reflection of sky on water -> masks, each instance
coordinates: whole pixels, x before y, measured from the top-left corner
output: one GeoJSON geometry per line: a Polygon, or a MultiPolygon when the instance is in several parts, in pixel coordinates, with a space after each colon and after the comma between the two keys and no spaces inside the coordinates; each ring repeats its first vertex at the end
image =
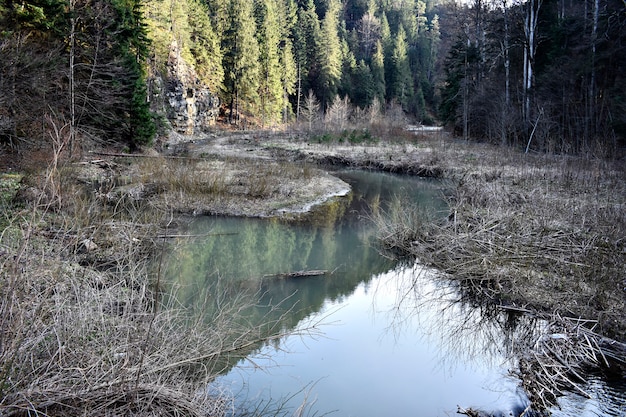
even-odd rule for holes
{"type": "Polygon", "coordinates": [[[556,408],[553,412],[553,417],[569,417],[573,416],[582,417],[613,416],[626,416],[626,378],[619,381],[614,381],[608,385],[604,380],[592,379],[582,386],[584,390],[592,395],[591,399],[586,398],[579,395],[573,394],[559,399],[560,410],[556,408]]]}
{"type": "MultiPolygon", "coordinates": [[[[424,303],[416,309],[414,304],[398,304],[398,297],[411,290],[405,286],[415,275],[415,270],[404,268],[377,276],[369,283],[359,285],[353,294],[340,302],[327,302],[321,314],[329,314],[322,329],[324,336],[315,340],[300,336],[288,337],[281,345],[281,350],[265,347],[249,361],[242,361],[238,368],[218,381],[236,392],[241,390],[252,398],[283,397],[288,393],[304,392],[292,399],[294,410],[303,399],[305,392],[310,389],[309,400],[316,400],[311,412],[323,413],[336,410],[332,415],[341,416],[354,416],[413,415],[442,416],[456,414],[457,405],[503,410],[517,402],[515,383],[506,377],[507,368],[503,356],[498,358],[473,355],[470,359],[461,352],[449,351],[449,347],[440,344],[446,337],[446,327],[432,325],[440,322],[442,308],[455,314],[446,302],[424,303]]],[[[440,295],[430,279],[420,280],[421,292],[440,295]]],[[[469,331],[462,342],[455,343],[453,349],[466,345],[468,350],[475,341],[469,331]]]]}
{"type": "MultiPolygon", "coordinates": [[[[342,178],[353,186],[354,191],[346,205],[336,204],[320,214],[322,222],[290,224],[261,219],[197,218],[189,232],[199,238],[177,240],[168,267],[168,276],[176,283],[181,301],[190,306],[200,305],[209,312],[217,301],[239,299],[247,306],[243,320],[256,327],[277,319],[282,331],[323,319],[322,336],[294,336],[260,349],[219,381],[233,392],[245,394],[250,402],[294,396],[289,404],[293,412],[307,396],[310,405],[305,415],[318,415],[333,411],[333,416],[445,416],[456,415],[457,406],[503,411],[506,416],[511,407],[522,404],[514,381],[507,376],[508,369],[515,366],[506,360],[526,351],[527,343],[536,339],[541,327],[535,320],[524,315],[504,313],[471,300],[467,303],[458,302],[460,295],[450,280],[437,278],[419,268],[394,267],[395,263],[382,257],[372,246],[373,226],[360,216],[369,210],[384,209],[389,201],[399,195],[408,196],[428,210],[445,213],[445,205],[440,198],[440,185],[412,178],[369,172],[352,171],[342,173],[342,178]],[[274,279],[272,274],[304,269],[325,269],[333,273],[324,276],[300,279],[274,279]]],[[[624,416],[625,383],[612,388],[594,381],[588,391],[604,399],[585,399],[573,395],[561,400],[563,410],[553,410],[556,417],[624,416]]],[[[291,415],[290,411],[274,415],[291,415]]]]}

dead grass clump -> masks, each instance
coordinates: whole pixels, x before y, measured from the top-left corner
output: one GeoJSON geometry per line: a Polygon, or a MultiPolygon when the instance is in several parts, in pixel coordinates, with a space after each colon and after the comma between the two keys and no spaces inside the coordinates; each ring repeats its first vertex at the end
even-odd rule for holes
{"type": "MultiPolygon", "coordinates": [[[[328,176],[305,163],[291,162],[279,162],[263,158],[235,158],[222,156],[214,159],[196,158],[146,158],[128,168],[130,184],[115,187],[104,194],[104,199],[108,200],[110,205],[116,205],[119,201],[127,200],[159,209],[171,209],[175,212],[200,214],[205,213],[212,213],[238,215],[268,215],[283,206],[288,206],[295,203],[304,204],[309,201],[298,202],[297,200],[303,198],[302,193],[311,183],[314,176],[328,176]]],[[[315,195],[308,197],[311,201],[319,197],[315,195]]],[[[320,193],[326,190],[320,189],[320,193]]]]}
{"type": "MultiPolygon", "coordinates": [[[[198,394],[198,382],[209,382],[211,373],[190,372],[188,364],[198,362],[204,370],[221,348],[206,341],[217,340],[214,329],[183,331],[187,318],[162,307],[147,269],[139,243],[140,231],[132,227],[137,221],[120,222],[102,229],[126,231],[120,235],[136,236],[136,239],[122,239],[116,244],[117,262],[107,267],[109,273],[78,265],[79,254],[71,258],[72,245],[67,245],[83,233],[91,233],[95,244],[103,246],[98,233],[88,231],[99,227],[95,224],[82,228],[74,225],[63,234],[60,227],[72,224],[64,219],[64,213],[40,211],[35,207],[24,220],[16,219],[1,235],[1,247],[15,256],[2,258],[0,267],[0,414],[10,416],[39,414],[64,416],[137,414],[142,415],[206,415],[206,409],[226,411],[222,400],[198,394]]],[[[111,217],[108,222],[115,223],[120,218],[111,217]]]]}
{"type": "Polygon", "coordinates": [[[140,161],[137,168],[139,184],[151,184],[159,192],[181,192],[186,194],[195,195],[209,194],[218,195],[226,192],[226,179],[223,170],[218,162],[181,158],[177,159],[163,158],[147,158],[140,161]]]}
{"type": "Polygon", "coordinates": [[[491,151],[471,159],[468,153],[455,155],[457,159],[466,159],[459,179],[450,196],[450,216],[437,224],[413,219],[413,209],[407,204],[395,204],[391,213],[382,213],[378,220],[384,245],[414,255],[424,264],[435,267],[461,283],[463,288],[482,300],[546,317],[557,317],[548,332],[563,334],[570,347],[566,366],[558,371],[546,358],[559,364],[566,351],[544,345],[544,355],[522,361],[522,372],[537,372],[546,367],[545,380],[536,381],[543,395],[535,398],[537,405],[552,405],[562,389],[578,390],[570,376],[577,372],[583,379],[586,371],[611,366],[624,371],[622,355],[620,366],[608,349],[598,340],[613,340],[620,347],[626,339],[626,291],[626,271],[623,266],[626,262],[626,172],[623,167],[606,162],[523,156],[506,154],[497,159],[497,152],[491,151]],[[571,362],[590,355],[599,360],[582,362],[575,366],[571,362]],[[576,326],[570,326],[568,317],[580,318],[576,326]]]}
{"type": "Polygon", "coordinates": [[[62,204],[65,199],[74,198],[75,187],[57,187],[55,211],[50,205],[34,204],[16,212],[0,234],[0,250],[11,255],[0,257],[0,414],[10,416],[44,415],[61,416],[159,415],[164,416],[220,416],[232,412],[233,404],[227,396],[209,395],[207,386],[229,361],[229,357],[242,354],[263,341],[276,336],[276,332],[266,332],[272,325],[250,328],[235,320],[236,314],[242,307],[223,299],[206,301],[219,306],[208,323],[177,305],[174,296],[165,297],[159,271],[149,259],[158,247],[154,237],[158,229],[153,225],[168,221],[167,212],[146,211],[149,206],[131,201],[106,202],[100,193],[86,192],[71,204],[62,204]]]}
{"type": "Polygon", "coordinates": [[[612,372],[617,375],[626,371],[626,345],[604,337],[589,328],[590,323],[581,319],[566,318],[556,315],[544,322],[540,336],[524,344],[525,350],[519,352],[518,369],[517,373],[528,396],[538,409],[546,410],[557,405],[558,398],[570,391],[587,398],[592,398],[591,394],[586,391],[585,384],[590,374],[599,369],[617,368],[612,372]]]}

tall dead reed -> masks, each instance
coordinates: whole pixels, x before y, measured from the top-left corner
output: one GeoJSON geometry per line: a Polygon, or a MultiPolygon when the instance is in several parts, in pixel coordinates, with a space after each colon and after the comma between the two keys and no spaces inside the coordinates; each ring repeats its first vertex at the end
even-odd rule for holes
{"type": "Polygon", "coordinates": [[[207,300],[220,307],[209,320],[199,318],[177,304],[173,294],[165,297],[158,256],[162,242],[154,236],[164,233],[156,225],[169,224],[172,218],[168,211],[149,211],[149,205],[134,199],[109,200],[101,190],[88,190],[66,177],[75,171],[62,166],[60,153],[56,153],[47,173],[29,181],[30,186],[37,189],[35,201],[27,199],[11,209],[13,214],[0,234],[0,250],[4,254],[0,259],[0,416],[46,415],[51,416],[109,416],[114,415],[219,416],[231,413],[234,406],[229,396],[210,394],[207,386],[228,363],[264,341],[282,336],[278,331],[268,332],[245,326],[235,318],[241,306],[219,294],[208,295],[221,301],[207,300]]]}
{"type": "Polygon", "coordinates": [[[623,165],[612,161],[577,159],[566,157],[521,155],[485,147],[461,147],[439,148],[441,162],[448,165],[443,170],[455,181],[449,193],[449,217],[439,223],[414,219],[415,210],[408,204],[394,204],[392,212],[376,216],[382,242],[386,246],[414,256],[425,264],[436,268],[461,283],[463,288],[482,300],[509,309],[545,317],[551,323],[536,344],[540,349],[527,351],[521,362],[521,374],[537,406],[544,408],[554,405],[557,397],[565,390],[581,391],[579,384],[589,370],[611,368],[624,373],[624,343],[626,339],[626,269],[626,171],[623,165]],[[562,333],[564,338],[550,337],[562,333]]]}

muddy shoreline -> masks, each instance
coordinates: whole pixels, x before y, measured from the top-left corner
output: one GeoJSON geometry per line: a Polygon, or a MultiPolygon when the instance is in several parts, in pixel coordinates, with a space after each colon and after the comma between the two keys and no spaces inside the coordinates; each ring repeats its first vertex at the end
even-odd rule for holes
{"type": "MultiPolygon", "coordinates": [[[[626,168],[623,160],[551,155],[529,155],[517,150],[455,140],[442,132],[415,132],[398,140],[356,144],[319,142],[297,132],[218,132],[189,140],[165,140],[141,154],[123,155],[113,149],[85,155],[82,162],[50,165],[23,178],[4,221],[0,252],[15,254],[0,261],[0,274],[9,285],[0,294],[6,301],[21,297],[18,310],[1,310],[10,339],[25,342],[28,351],[18,344],[5,345],[5,357],[18,359],[6,364],[11,379],[25,382],[8,391],[2,407],[45,410],[49,403],[63,411],[66,386],[57,386],[60,380],[72,381],[73,406],[88,408],[91,397],[107,398],[100,388],[121,396],[139,389],[148,408],[156,396],[176,406],[182,385],[191,400],[197,392],[185,374],[157,373],[175,364],[192,362],[202,368],[219,355],[222,340],[257,340],[254,328],[245,338],[227,323],[216,323],[216,328],[180,335],[185,317],[154,310],[154,294],[149,288],[160,279],[146,268],[146,260],[158,256],[167,236],[186,215],[225,215],[290,218],[349,191],[347,184],[333,176],[331,167],[348,167],[436,177],[448,182],[449,218],[406,225],[380,223],[386,239],[380,243],[401,256],[412,256],[456,279],[473,299],[515,314],[529,314],[546,321],[545,334],[521,348],[520,377],[535,406],[549,408],[562,391],[577,391],[588,372],[606,372],[623,378],[626,368],[626,270],[626,168]],[[68,347],[47,344],[49,329],[54,329],[68,347]],[[101,379],[102,372],[110,372],[112,385],[93,387],[93,381],[101,379]],[[74,374],[75,362],[96,374],[74,374]],[[154,320],[160,323],[158,340],[151,335],[154,320]],[[95,331],[91,325],[106,322],[106,331],[95,331]],[[146,384],[127,386],[124,381],[137,381],[145,377],[146,384]],[[111,357],[102,371],[102,351],[111,357]],[[62,353],[59,349],[81,354],[80,358],[62,353]],[[29,384],[34,374],[39,389],[29,384]],[[220,342],[215,346],[204,343],[209,339],[220,342]],[[128,346],[122,352],[110,346],[128,346]],[[23,368],[10,368],[15,363],[25,364],[23,368]],[[182,342],[192,351],[178,349],[182,342]],[[120,328],[133,329],[122,335],[120,328]]],[[[205,404],[183,403],[202,414],[202,407],[223,403],[206,398],[205,404]]],[[[210,375],[197,375],[204,382],[210,375]]]]}

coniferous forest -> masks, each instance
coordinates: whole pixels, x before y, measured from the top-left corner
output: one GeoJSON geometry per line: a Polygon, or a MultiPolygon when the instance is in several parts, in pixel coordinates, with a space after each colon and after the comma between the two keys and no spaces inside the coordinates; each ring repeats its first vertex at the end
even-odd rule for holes
{"type": "Polygon", "coordinates": [[[293,123],[310,111],[328,112],[337,102],[349,103],[352,109],[400,110],[417,123],[445,125],[465,139],[481,140],[544,152],[569,153],[600,152],[607,157],[623,147],[626,130],[626,4],[621,0],[348,0],[3,0],[0,4],[0,142],[13,146],[45,140],[46,126],[68,131],[71,142],[84,137],[123,143],[131,148],[150,143],[157,131],[168,122],[152,96],[154,80],[166,78],[169,55],[174,44],[180,56],[194,68],[199,81],[219,99],[221,120],[236,125],[243,114],[259,128],[293,123]]]}

